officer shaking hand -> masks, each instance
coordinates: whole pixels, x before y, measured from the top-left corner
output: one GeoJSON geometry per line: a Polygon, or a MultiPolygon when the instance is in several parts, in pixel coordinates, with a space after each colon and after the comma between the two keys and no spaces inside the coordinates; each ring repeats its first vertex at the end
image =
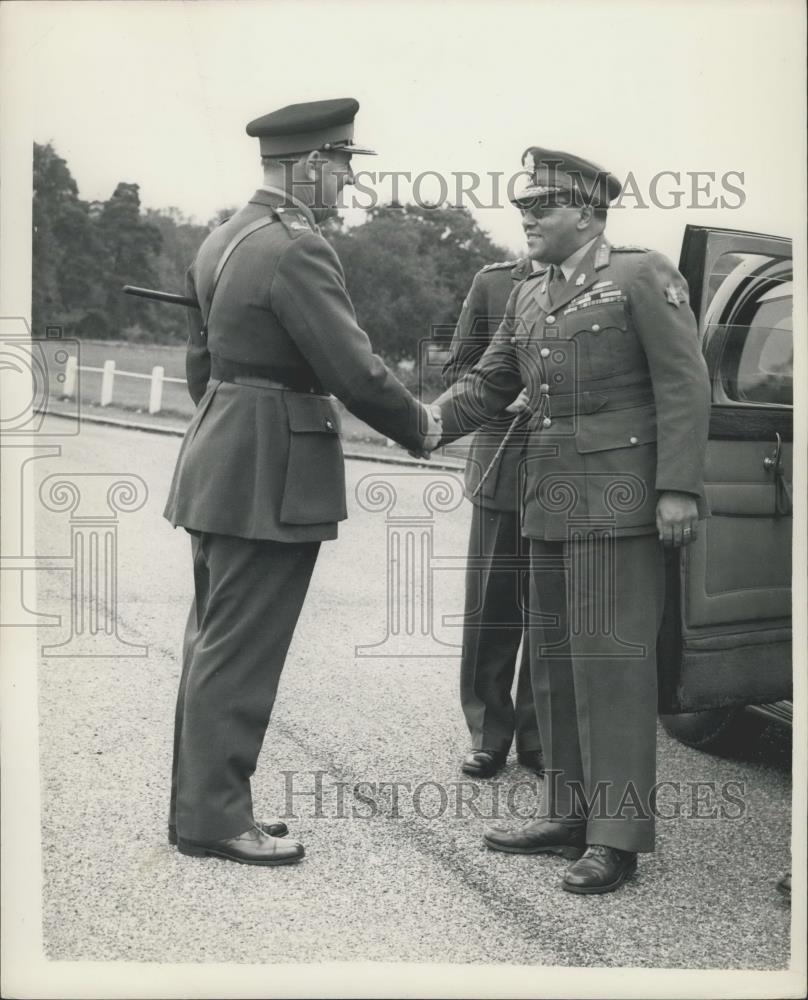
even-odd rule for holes
{"type": "Polygon", "coordinates": [[[622,191],[618,179],[587,159],[533,146],[522,157],[530,182],[517,197],[531,258],[551,266],[527,276],[510,294],[502,323],[478,363],[435,402],[443,416],[445,442],[455,440],[501,413],[524,388],[529,415],[521,504],[521,529],[530,546],[529,635],[532,686],[546,764],[545,797],[541,814],[517,830],[489,828],[483,838],[489,849],[520,854],[559,854],[573,861],[562,881],[563,890],[582,895],[615,891],[635,873],[638,853],[653,851],[657,692],[656,644],[664,598],[663,546],[686,545],[695,538],[698,517],[707,516],[703,479],[709,417],[709,382],[685,280],[663,255],[640,247],[614,247],[604,235],[609,205],[622,191]]]}
{"type": "Polygon", "coordinates": [[[187,294],[199,303],[191,316],[187,355],[188,386],[197,407],[180,450],[164,516],[191,534],[195,593],[185,633],[177,708],[168,838],[182,854],[267,866],[298,862],[304,855],[302,844],[281,838],[286,824],[254,820],[250,783],[267,728],[285,660],[322,541],[337,537],[337,523],[346,517],[345,471],[333,394],[355,415],[406,448],[422,454],[439,439],[439,420],[388,371],[357,322],[337,255],[318,230],[318,222],[334,211],[341,189],[353,180],[351,157],[373,152],[353,142],[353,123],[359,104],[351,98],[290,105],[250,122],[246,132],[259,140],[264,181],[245,206],[207,236],[187,276],[187,294]]]}

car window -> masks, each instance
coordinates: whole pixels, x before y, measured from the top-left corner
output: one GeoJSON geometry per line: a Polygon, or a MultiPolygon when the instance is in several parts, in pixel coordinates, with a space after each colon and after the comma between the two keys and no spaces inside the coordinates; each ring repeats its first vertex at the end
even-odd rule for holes
{"type": "Polygon", "coordinates": [[[723,254],[718,260],[709,281],[709,304],[706,317],[708,358],[713,376],[714,401],[741,404],[791,406],[793,399],[793,286],[790,260],[759,254],[723,254]]]}

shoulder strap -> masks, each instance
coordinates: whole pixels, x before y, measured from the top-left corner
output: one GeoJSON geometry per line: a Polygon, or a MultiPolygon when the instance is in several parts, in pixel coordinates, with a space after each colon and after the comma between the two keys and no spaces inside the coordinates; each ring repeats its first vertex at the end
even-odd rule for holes
{"type": "Polygon", "coordinates": [[[201,332],[201,337],[206,337],[213,301],[218,284],[225,266],[235,250],[240,243],[255,232],[277,221],[277,216],[273,213],[272,215],[256,220],[239,230],[225,249],[218,262],[215,270],[210,292],[207,298],[207,308],[201,332]]]}
{"type": "Polygon", "coordinates": [[[514,260],[508,260],[501,262],[493,262],[483,266],[480,270],[483,274],[491,271],[505,269],[513,269],[519,261],[518,259],[514,260]]]}

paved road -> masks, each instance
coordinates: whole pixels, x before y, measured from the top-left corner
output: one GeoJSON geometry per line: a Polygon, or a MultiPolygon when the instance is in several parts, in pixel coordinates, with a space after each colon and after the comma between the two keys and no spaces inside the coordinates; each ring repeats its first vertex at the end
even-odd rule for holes
{"type": "MultiPolygon", "coordinates": [[[[693,803],[685,790],[680,818],[659,822],[659,852],[641,861],[639,876],[615,896],[583,898],[561,892],[562,859],[502,856],[482,849],[479,836],[499,797],[499,816],[527,809],[537,790],[514,762],[493,782],[459,785],[458,760],[467,740],[457,701],[457,652],[438,643],[458,643],[458,630],[443,619],[461,609],[462,563],[469,513],[466,503],[434,515],[434,557],[440,559],[434,598],[435,638],[420,641],[416,634],[375,648],[389,657],[357,657],[355,645],[381,643],[388,631],[387,514],[361,508],[354,493],[359,481],[372,474],[395,485],[398,504],[391,515],[423,514],[424,483],[452,475],[399,469],[363,462],[348,463],[350,521],[341,526],[339,542],[325,545],[290,654],[254,788],[257,807],[264,816],[294,812],[288,822],[308,851],[304,864],[272,871],[180,856],[165,841],[172,713],[179,668],[178,650],[191,587],[189,542],[160,518],[178,440],[88,425],[75,439],[61,439],[62,455],[36,460],[37,481],[57,472],[75,480],[85,497],[108,481],[75,477],[77,473],[135,474],[148,485],[148,499],[140,510],[119,515],[117,600],[119,638],[148,645],[147,657],[46,657],[41,666],[40,689],[45,945],[51,959],[217,962],[403,961],[556,965],[775,969],[788,962],[789,911],[773,887],[789,866],[790,752],[788,737],[771,728],[733,759],[718,759],[680,746],[659,732],[660,778],[688,782],[736,782],[744,789],[742,818],[687,818],[693,803]],[[319,813],[312,791],[319,773],[322,791],[319,813]],[[390,782],[406,782],[394,807],[390,782]]],[[[41,610],[61,615],[64,625],[41,631],[44,643],[69,638],[69,572],[39,572],[41,610]]],[[[38,552],[58,556],[70,551],[69,513],[38,510],[38,552]]],[[[430,519],[412,529],[420,539],[430,519]]],[[[383,504],[378,490],[365,501],[383,504]]]]}

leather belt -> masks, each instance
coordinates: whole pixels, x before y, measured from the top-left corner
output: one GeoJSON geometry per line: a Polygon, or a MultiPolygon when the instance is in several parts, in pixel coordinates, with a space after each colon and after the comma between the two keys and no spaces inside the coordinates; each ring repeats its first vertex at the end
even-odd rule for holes
{"type": "Polygon", "coordinates": [[[314,387],[300,388],[296,388],[282,382],[257,376],[244,376],[238,375],[231,378],[224,378],[220,380],[230,382],[234,384],[259,388],[267,388],[285,391],[302,392],[314,394],[321,394],[314,387]]]}
{"type": "Polygon", "coordinates": [[[613,388],[609,390],[586,390],[576,393],[556,394],[550,391],[547,396],[551,415],[556,416],[566,416],[578,414],[594,414],[606,408],[610,410],[622,409],[654,402],[654,396],[651,388],[641,387],[634,388],[633,387],[613,388]]]}
{"type": "Polygon", "coordinates": [[[211,356],[211,378],[239,385],[321,395],[325,395],[322,386],[312,383],[312,376],[288,367],[278,366],[262,368],[211,356]]]}

